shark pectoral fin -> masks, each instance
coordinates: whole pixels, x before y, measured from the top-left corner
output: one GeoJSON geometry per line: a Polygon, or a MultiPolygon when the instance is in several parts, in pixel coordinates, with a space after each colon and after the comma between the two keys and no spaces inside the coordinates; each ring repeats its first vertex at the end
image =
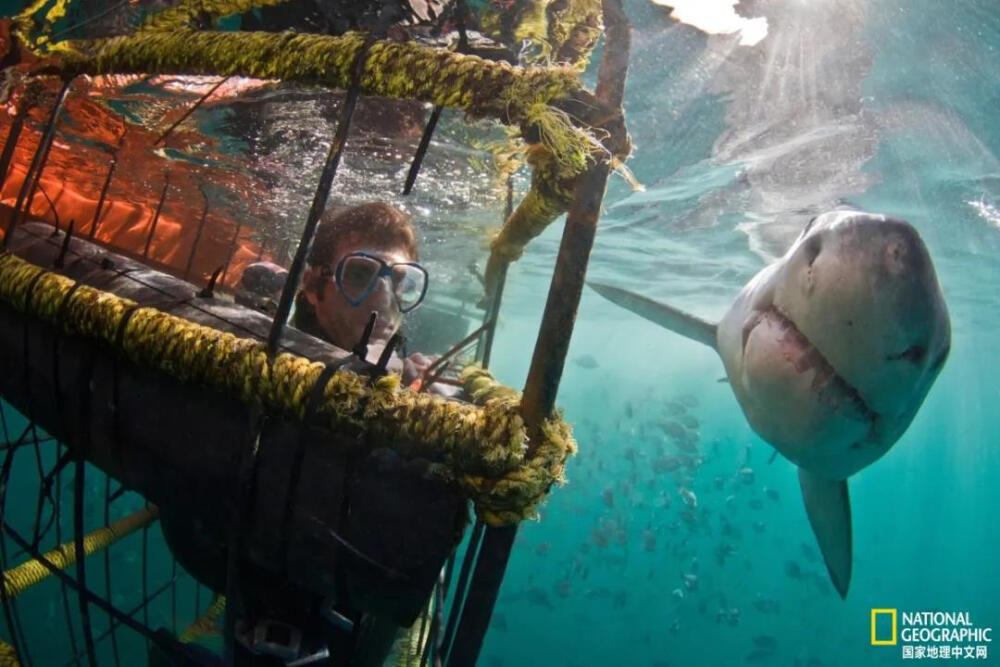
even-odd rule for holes
{"type": "Polygon", "coordinates": [[[607,285],[588,281],[587,284],[602,296],[614,303],[646,319],[691,339],[717,349],[717,326],[676,309],[629,291],[607,285]]]}
{"type": "Polygon", "coordinates": [[[842,598],[846,598],[851,575],[852,563],[852,534],[850,504],[847,480],[831,481],[813,475],[800,468],[799,473],[800,484],[807,514],[826,564],[831,581],[842,598]]]}

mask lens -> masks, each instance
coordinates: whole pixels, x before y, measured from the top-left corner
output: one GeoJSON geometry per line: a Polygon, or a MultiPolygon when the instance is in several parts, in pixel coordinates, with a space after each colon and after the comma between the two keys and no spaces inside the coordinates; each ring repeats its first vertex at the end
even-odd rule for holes
{"type": "Polygon", "coordinates": [[[401,310],[408,310],[419,304],[423,297],[426,284],[426,273],[418,267],[413,265],[400,264],[392,267],[392,275],[395,293],[401,310]]]}
{"type": "Polygon", "coordinates": [[[362,256],[348,256],[343,263],[340,278],[340,286],[346,298],[352,301],[359,301],[363,299],[368,288],[375,281],[381,266],[378,262],[370,258],[362,256]]]}

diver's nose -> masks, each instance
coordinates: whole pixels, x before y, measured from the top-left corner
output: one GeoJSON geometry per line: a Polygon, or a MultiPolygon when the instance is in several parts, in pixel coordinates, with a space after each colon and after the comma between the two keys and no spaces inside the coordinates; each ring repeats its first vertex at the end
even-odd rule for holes
{"type": "Polygon", "coordinates": [[[382,277],[377,280],[371,296],[373,306],[381,310],[385,309],[394,304],[392,290],[392,286],[390,280],[386,277],[382,277]]]}

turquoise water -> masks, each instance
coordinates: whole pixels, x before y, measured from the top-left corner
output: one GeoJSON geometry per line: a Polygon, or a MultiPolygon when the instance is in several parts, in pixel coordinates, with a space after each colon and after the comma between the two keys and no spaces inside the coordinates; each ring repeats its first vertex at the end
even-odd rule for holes
{"type": "MultiPolygon", "coordinates": [[[[630,166],[647,191],[633,194],[620,178],[611,184],[588,275],[717,320],[746,281],[785,249],[811,215],[844,203],[905,218],[918,228],[931,253],[949,306],[953,340],[950,358],[909,430],[885,457],[851,478],[855,566],[849,596],[842,601],[831,587],[804,512],[794,468],[748,428],[714,353],[623,311],[586,290],[558,399],[581,447],[567,469],[569,484],[552,492],[539,520],[522,525],[481,658],[485,667],[616,665],[647,667],[756,664],[802,667],[899,664],[901,647],[870,646],[870,609],[964,611],[977,626],[1000,626],[1000,534],[993,511],[1000,505],[1000,412],[1000,337],[1000,6],[993,0],[950,2],[915,0],[743,2],[740,14],[768,17],[769,35],[756,47],[738,46],[733,36],[710,36],[667,19],[667,10],[642,0],[625,3],[635,31],[625,106],[637,150],[630,166]],[[696,430],[703,463],[689,472],[668,470],[663,456],[676,454],[660,423],[683,418],[696,430]],[[694,491],[698,507],[688,507],[679,489],[694,491]],[[754,473],[751,484],[737,472],[747,465],[754,473]]],[[[559,225],[552,225],[510,271],[493,359],[497,377],[514,387],[523,385],[559,239],[559,225]]],[[[68,654],[57,584],[46,582],[48,603],[22,606],[23,619],[36,664],[61,664],[68,654]]],[[[426,255],[445,293],[462,296],[469,282],[436,226],[424,227],[426,255]]],[[[119,604],[127,608],[141,599],[141,535],[134,535],[113,552],[119,604]]],[[[34,460],[19,456],[9,495],[9,512],[27,532],[34,512],[16,512],[34,499],[34,460]]],[[[170,576],[170,564],[157,529],[150,531],[150,591],[170,576]]],[[[190,620],[194,590],[187,579],[179,590],[180,626],[190,620]]],[[[151,626],[172,626],[169,596],[153,605],[151,626]]],[[[121,632],[122,655],[144,655],[140,640],[121,632]]],[[[103,587],[103,565],[96,560],[88,565],[89,580],[103,587]]],[[[104,479],[93,473],[89,493],[100,499],[104,479]]],[[[121,512],[141,504],[131,493],[121,500],[121,512]]],[[[987,664],[1000,662],[992,646],[987,664]]]]}
{"type": "MultiPolygon", "coordinates": [[[[886,456],[850,479],[854,525],[854,571],[848,599],[841,601],[828,583],[802,506],[795,469],[747,427],[714,353],[619,309],[590,291],[585,292],[559,399],[580,441],[581,453],[568,467],[569,485],[552,494],[541,521],[523,526],[484,650],[484,665],[864,665],[900,664],[901,647],[870,646],[870,608],[968,611],[976,625],[996,626],[1000,620],[996,476],[1000,473],[997,332],[1000,321],[1000,168],[1000,7],[990,2],[785,3],[742,3],[741,15],[767,15],[772,32],[757,48],[733,48],[720,66],[709,38],[664,22],[658,9],[638,2],[627,5],[636,30],[626,106],[637,151],[631,167],[649,189],[631,195],[620,181],[612,187],[589,274],[717,320],[745,281],[787,245],[810,215],[841,202],[903,217],[918,227],[934,259],[953,321],[952,355],[909,430],[886,456]],[[692,474],[699,519],[690,525],[673,475],[652,470],[670,402],[687,393],[694,398],[704,464],[692,474]],[[748,486],[734,479],[747,458],[756,480],[748,486]],[[760,133],[742,146],[732,135],[742,131],[760,133]],[[697,591],[685,588],[684,574],[697,574],[697,591]],[[739,609],[738,626],[719,609],[739,609]],[[799,23],[811,26],[803,39],[795,35],[799,23]]],[[[521,341],[534,335],[544,296],[538,288],[558,244],[558,230],[551,228],[512,271],[495,366],[503,380],[518,385],[528,369],[521,341]]],[[[991,646],[988,663],[1000,661],[991,646]]]]}

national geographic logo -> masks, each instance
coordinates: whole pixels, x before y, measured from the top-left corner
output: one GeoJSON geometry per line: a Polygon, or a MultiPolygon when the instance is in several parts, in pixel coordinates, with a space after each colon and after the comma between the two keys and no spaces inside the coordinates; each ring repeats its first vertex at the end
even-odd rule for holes
{"type": "Polygon", "coordinates": [[[871,608],[871,645],[876,646],[891,646],[897,644],[897,609],[881,609],[871,608]],[[878,620],[879,616],[887,616],[891,617],[891,631],[887,638],[879,639],[878,634],[878,620]]]}
{"type": "Polygon", "coordinates": [[[871,608],[870,640],[871,646],[892,646],[901,645],[901,659],[963,659],[988,660],[988,645],[992,640],[992,628],[973,625],[969,612],[911,611],[900,612],[896,609],[884,608],[871,608]]]}

